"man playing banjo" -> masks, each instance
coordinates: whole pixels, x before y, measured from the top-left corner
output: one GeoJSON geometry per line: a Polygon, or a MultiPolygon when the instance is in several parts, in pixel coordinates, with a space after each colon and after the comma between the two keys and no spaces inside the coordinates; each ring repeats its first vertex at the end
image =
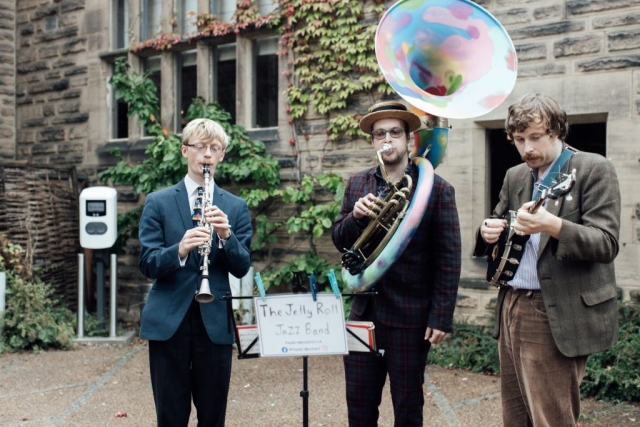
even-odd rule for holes
{"type": "Polygon", "coordinates": [[[599,155],[571,150],[564,143],[568,130],[567,115],[553,99],[541,94],[528,94],[510,106],[505,126],[507,134],[513,141],[524,163],[508,170],[493,217],[484,220],[478,231],[474,255],[504,256],[494,246],[499,243],[507,222],[502,216],[510,210],[517,210],[514,222],[509,225],[512,234],[531,237],[526,241],[523,255],[511,279],[502,281],[498,297],[494,335],[499,341],[503,421],[506,427],[532,426],[539,427],[573,427],[577,425],[580,409],[580,384],[584,375],[588,355],[609,348],[617,338],[617,311],[614,261],[619,249],[618,241],[621,203],[618,182],[614,168],[608,160],[599,155]],[[569,197],[541,206],[533,213],[530,208],[540,193],[546,191],[555,178],[575,170],[575,181],[569,197]]]}

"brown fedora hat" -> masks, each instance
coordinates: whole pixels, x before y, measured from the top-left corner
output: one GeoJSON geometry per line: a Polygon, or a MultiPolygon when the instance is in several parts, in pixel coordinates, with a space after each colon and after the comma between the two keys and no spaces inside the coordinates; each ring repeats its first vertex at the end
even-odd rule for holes
{"type": "Polygon", "coordinates": [[[378,103],[370,107],[367,114],[360,120],[359,126],[362,131],[367,134],[370,135],[372,131],[372,126],[375,121],[387,118],[394,118],[399,119],[407,123],[409,132],[413,132],[417,130],[421,127],[421,122],[418,116],[407,110],[407,107],[402,103],[394,101],[388,101],[384,102],[378,103]]]}

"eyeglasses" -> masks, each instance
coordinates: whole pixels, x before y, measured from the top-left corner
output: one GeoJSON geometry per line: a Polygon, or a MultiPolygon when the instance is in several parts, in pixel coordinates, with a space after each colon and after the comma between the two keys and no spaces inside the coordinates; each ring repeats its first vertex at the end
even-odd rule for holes
{"type": "Polygon", "coordinates": [[[385,138],[387,133],[389,133],[390,134],[392,138],[398,138],[402,136],[405,132],[405,130],[401,128],[397,127],[395,127],[388,130],[384,129],[377,129],[371,132],[371,136],[372,135],[374,139],[381,140],[385,138]]]}
{"type": "Polygon", "coordinates": [[[217,145],[209,145],[203,144],[197,143],[199,144],[183,144],[194,149],[199,152],[205,152],[207,148],[213,153],[218,153],[223,151],[223,148],[217,145]]]}

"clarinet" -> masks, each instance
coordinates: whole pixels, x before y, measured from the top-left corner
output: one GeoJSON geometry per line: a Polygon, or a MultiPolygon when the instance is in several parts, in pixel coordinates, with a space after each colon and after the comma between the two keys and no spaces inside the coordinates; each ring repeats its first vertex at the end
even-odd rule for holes
{"type": "Polygon", "coordinates": [[[202,213],[199,226],[209,229],[210,239],[202,245],[200,247],[198,251],[202,258],[202,264],[200,268],[202,272],[201,277],[201,282],[199,290],[195,297],[195,300],[200,303],[208,303],[213,301],[214,297],[211,293],[209,282],[209,272],[208,268],[209,264],[209,255],[211,251],[211,237],[213,230],[211,225],[206,220],[204,213],[207,208],[211,206],[210,171],[210,165],[203,165],[204,185],[204,191],[202,203],[202,213]]]}

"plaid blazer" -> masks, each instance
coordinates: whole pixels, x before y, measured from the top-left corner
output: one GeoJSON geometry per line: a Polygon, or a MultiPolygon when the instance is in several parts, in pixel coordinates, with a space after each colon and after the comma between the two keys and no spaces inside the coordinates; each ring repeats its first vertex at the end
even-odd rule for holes
{"type": "MultiPolygon", "coordinates": [[[[374,299],[367,296],[355,296],[351,307],[350,320],[363,320],[368,304],[375,304],[375,320],[388,327],[407,328],[432,328],[448,332],[452,332],[452,322],[459,282],[461,265],[461,246],[459,224],[454,188],[437,174],[423,220],[411,241],[401,256],[374,287],[378,294],[374,299]]],[[[369,193],[376,194],[378,185],[375,175],[378,166],[351,176],[347,184],[341,210],[332,227],[332,238],[337,249],[343,252],[350,248],[363,231],[358,225],[352,211],[357,200],[369,193]]],[[[414,166],[411,173],[413,183],[417,183],[418,173],[414,166]]]]}
{"type": "MultiPolygon", "coordinates": [[[[617,295],[614,262],[619,250],[619,236],[621,201],[618,180],[613,165],[602,156],[584,152],[577,152],[562,169],[563,174],[576,168],[576,182],[571,192],[571,198],[565,197],[557,203],[550,201],[545,209],[562,219],[562,228],[558,240],[542,233],[538,250],[537,271],[545,306],[554,340],[560,352],[569,357],[586,355],[607,349],[616,341],[618,329],[617,310],[617,295]]],[[[533,180],[529,167],[524,163],[508,170],[500,194],[500,200],[494,211],[494,215],[501,215],[508,210],[516,210],[531,199],[533,180]]],[[[507,287],[503,287],[498,296],[494,337],[498,337],[502,305],[507,287]]],[[[480,236],[478,228],[474,255],[481,256],[488,254],[492,246],[486,244],[480,236]]]]}

